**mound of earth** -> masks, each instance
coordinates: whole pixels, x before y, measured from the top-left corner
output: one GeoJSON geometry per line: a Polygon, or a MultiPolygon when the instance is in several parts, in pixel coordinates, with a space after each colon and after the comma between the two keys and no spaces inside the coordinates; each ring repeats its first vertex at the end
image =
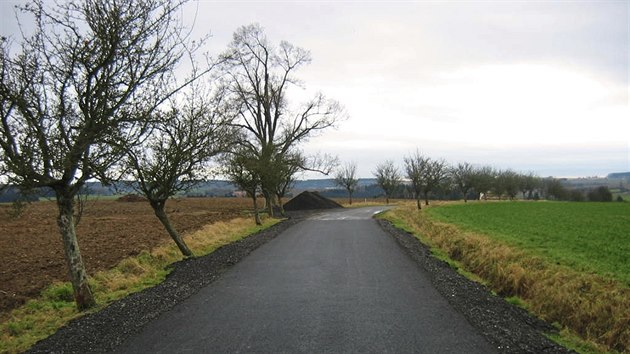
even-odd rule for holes
{"type": "Polygon", "coordinates": [[[147,200],[146,198],[141,196],[137,194],[128,194],[118,198],[117,201],[122,202],[146,202],[147,200]]]}
{"type": "Polygon", "coordinates": [[[342,206],[336,202],[320,195],[319,193],[315,192],[304,191],[290,200],[284,205],[284,209],[288,211],[309,210],[321,209],[325,209],[342,208],[342,206]]]}

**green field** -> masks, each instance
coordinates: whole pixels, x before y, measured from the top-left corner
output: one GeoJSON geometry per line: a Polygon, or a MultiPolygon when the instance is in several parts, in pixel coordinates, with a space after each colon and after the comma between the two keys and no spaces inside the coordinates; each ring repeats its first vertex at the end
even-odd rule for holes
{"type": "Polygon", "coordinates": [[[630,203],[598,203],[540,202],[470,202],[465,204],[455,204],[432,208],[427,211],[432,218],[456,225],[466,230],[482,233],[536,255],[542,256],[556,263],[619,280],[630,286],[630,203]]]}

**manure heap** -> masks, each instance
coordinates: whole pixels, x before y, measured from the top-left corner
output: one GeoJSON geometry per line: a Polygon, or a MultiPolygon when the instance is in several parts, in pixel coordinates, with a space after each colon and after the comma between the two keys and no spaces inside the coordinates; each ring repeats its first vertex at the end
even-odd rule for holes
{"type": "Polygon", "coordinates": [[[341,205],[334,201],[327,198],[323,197],[316,192],[304,191],[298,195],[293,198],[284,205],[284,209],[288,211],[308,210],[323,209],[343,208],[341,205]]]}

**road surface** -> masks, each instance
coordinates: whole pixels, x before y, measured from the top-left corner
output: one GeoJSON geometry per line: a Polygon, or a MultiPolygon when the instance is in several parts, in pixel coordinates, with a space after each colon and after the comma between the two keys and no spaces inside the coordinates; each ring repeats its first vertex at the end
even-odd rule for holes
{"type": "Polygon", "coordinates": [[[494,349],[432,286],[428,277],[370,217],[383,207],[337,210],[317,214],[287,230],[224,273],[222,277],[147,325],[139,334],[126,341],[117,351],[125,353],[172,353],[179,352],[210,353],[248,352],[276,353],[285,352],[319,352],[342,353],[363,352],[386,353],[493,353],[494,349]]]}

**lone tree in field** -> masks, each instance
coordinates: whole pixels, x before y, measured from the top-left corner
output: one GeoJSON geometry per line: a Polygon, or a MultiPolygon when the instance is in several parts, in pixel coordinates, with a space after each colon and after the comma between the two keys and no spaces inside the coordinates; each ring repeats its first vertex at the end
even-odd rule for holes
{"type": "Polygon", "coordinates": [[[450,173],[452,181],[456,188],[463,194],[464,202],[467,202],[468,193],[473,189],[474,181],[474,167],[470,163],[464,162],[465,163],[460,163],[456,166],[452,168],[450,173]]]}
{"type": "Polygon", "coordinates": [[[385,194],[386,198],[386,203],[389,204],[389,199],[400,185],[402,181],[402,179],[398,169],[390,159],[386,161],[377,165],[374,174],[377,180],[377,184],[382,188],[385,194]]]}
{"type": "Polygon", "coordinates": [[[136,143],[145,132],[154,109],[161,104],[169,93],[165,91],[174,67],[185,52],[186,35],[178,18],[183,3],[165,0],[147,0],[89,1],[70,0],[49,8],[40,0],[23,6],[21,10],[34,16],[35,29],[31,37],[23,36],[19,48],[13,54],[8,40],[3,40],[0,58],[0,158],[11,182],[25,189],[49,188],[54,191],[59,212],[57,220],[77,306],[81,310],[93,307],[95,301],[88,283],[76,236],[74,213],[76,196],[87,180],[95,177],[106,181],[113,165],[121,160],[129,147],[136,143]]]}
{"type": "MultiPolygon", "coordinates": [[[[223,56],[224,81],[229,97],[228,106],[237,119],[233,125],[240,130],[241,138],[239,152],[247,151],[247,156],[257,159],[258,172],[262,192],[267,201],[270,215],[273,215],[272,203],[277,203],[276,198],[278,188],[287,178],[279,178],[274,166],[276,162],[291,163],[295,160],[289,157],[300,144],[318,132],[331,127],[340,119],[344,117],[344,111],[337,102],[327,99],[320,93],[300,106],[290,105],[287,94],[290,87],[299,85],[299,81],[294,77],[294,72],[311,61],[310,52],[284,41],[275,46],[269,41],[259,25],[250,25],[239,28],[235,33],[227,51],[223,56]]],[[[312,170],[320,170],[315,166],[295,166],[286,169],[291,171],[312,170]]]]}
{"type": "Polygon", "coordinates": [[[144,144],[129,150],[127,160],[128,166],[133,182],[131,186],[147,198],[156,216],[185,257],[194,257],[192,252],[170,222],[165,210],[166,201],[179,192],[189,190],[201,179],[206,177],[205,169],[212,157],[226,150],[230,137],[227,120],[217,111],[218,103],[209,101],[211,97],[220,99],[221,95],[210,95],[199,85],[194,85],[181,103],[172,102],[170,109],[154,113],[155,126],[144,144]]]}
{"type": "Polygon", "coordinates": [[[348,192],[349,200],[349,204],[352,205],[352,196],[358,184],[358,180],[356,174],[357,165],[353,162],[350,162],[340,167],[335,176],[335,183],[341,187],[342,187],[348,192]]]}

